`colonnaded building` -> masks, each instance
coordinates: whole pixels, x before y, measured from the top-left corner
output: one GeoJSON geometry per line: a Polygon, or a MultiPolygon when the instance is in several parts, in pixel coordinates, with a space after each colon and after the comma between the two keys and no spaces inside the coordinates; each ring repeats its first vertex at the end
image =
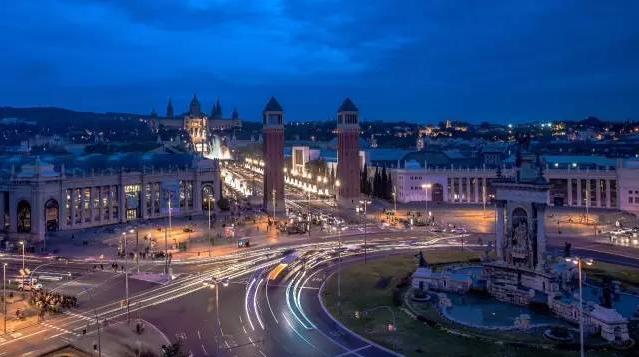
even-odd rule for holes
{"type": "MultiPolygon", "coordinates": [[[[543,168],[542,174],[550,186],[547,205],[556,206],[581,207],[616,209],[639,214],[639,160],[629,159],[614,159],[592,156],[560,156],[546,155],[540,157],[540,164],[543,168]]],[[[502,166],[495,168],[463,166],[447,166],[421,165],[416,162],[407,162],[404,167],[391,169],[392,178],[396,188],[398,202],[429,201],[438,202],[482,204],[483,202],[492,203],[495,196],[494,180],[501,176],[510,177],[514,176],[513,161],[511,157],[504,161],[502,166]]]]}
{"type": "Polygon", "coordinates": [[[76,229],[165,217],[170,213],[175,216],[198,214],[207,209],[209,200],[220,198],[220,170],[218,161],[187,154],[116,153],[111,155],[93,154],[79,157],[70,155],[37,157],[21,156],[0,157],[0,225],[3,235],[11,241],[24,240],[31,244],[36,244],[44,239],[46,234],[61,230],[76,229]]]}

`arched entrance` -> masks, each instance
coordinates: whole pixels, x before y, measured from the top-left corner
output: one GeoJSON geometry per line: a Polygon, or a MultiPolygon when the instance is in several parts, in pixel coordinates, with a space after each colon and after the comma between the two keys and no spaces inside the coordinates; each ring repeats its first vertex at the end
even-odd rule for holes
{"type": "Polygon", "coordinates": [[[214,207],[214,199],[215,197],[213,187],[210,185],[204,185],[202,188],[202,210],[206,212],[209,208],[209,199],[210,201],[210,206],[212,210],[214,207]]]}
{"type": "Polygon", "coordinates": [[[31,222],[31,208],[28,202],[23,200],[18,203],[17,210],[17,231],[20,233],[30,233],[32,225],[31,222]]]}
{"type": "Polygon", "coordinates": [[[432,185],[431,197],[431,201],[433,202],[437,202],[438,203],[443,202],[444,198],[443,187],[440,183],[436,183],[432,185]]]}
{"type": "Polygon", "coordinates": [[[516,207],[512,212],[512,224],[511,226],[513,229],[520,225],[518,224],[524,223],[528,224],[528,216],[526,210],[520,207],[516,207]]]}
{"type": "Polygon", "coordinates": [[[59,227],[59,206],[58,202],[54,199],[49,199],[45,204],[45,217],[46,231],[49,232],[57,231],[59,227]]]}

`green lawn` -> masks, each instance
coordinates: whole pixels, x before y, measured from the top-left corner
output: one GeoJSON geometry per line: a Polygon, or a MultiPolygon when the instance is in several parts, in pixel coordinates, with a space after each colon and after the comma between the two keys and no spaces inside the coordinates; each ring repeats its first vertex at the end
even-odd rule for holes
{"type": "MultiPolygon", "coordinates": [[[[337,281],[335,273],[327,282],[323,294],[324,302],[329,311],[343,323],[357,333],[386,347],[392,349],[394,345],[397,352],[410,356],[451,356],[504,357],[508,356],[539,357],[540,353],[546,357],[575,356],[579,353],[514,347],[451,334],[436,328],[432,328],[412,318],[398,308],[393,306],[392,297],[392,289],[408,274],[413,272],[417,265],[417,259],[410,255],[392,257],[369,261],[368,264],[347,265],[342,271],[342,302],[339,316],[337,310],[337,281]],[[387,326],[391,319],[391,313],[386,309],[379,309],[367,315],[361,312],[376,306],[390,306],[395,315],[397,331],[391,333],[387,331],[387,326]],[[360,312],[360,318],[355,318],[356,311],[360,312]]],[[[456,262],[478,258],[477,253],[454,251],[456,252],[428,251],[424,256],[430,264],[456,262]]],[[[589,352],[587,356],[614,356],[616,354],[589,352]]],[[[486,334],[494,338],[500,333],[486,334]]],[[[465,330],[473,334],[472,329],[465,330]]]]}

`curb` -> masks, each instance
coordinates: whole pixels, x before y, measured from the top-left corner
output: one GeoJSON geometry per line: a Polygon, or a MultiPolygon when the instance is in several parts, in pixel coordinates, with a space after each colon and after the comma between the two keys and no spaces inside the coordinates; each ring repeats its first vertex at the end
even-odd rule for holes
{"type": "Polygon", "coordinates": [[[320,302],[321,307],[325,314],[334,322],[343,329],[348,332],[355,337],[366,343],[376,347],[388,353],[393,356],[404,357],[404,355],[398,353],[376,343],[356,333],[347,327],[335,318],[333,316],[326,308],[322,298],[321,297],[322,292],[324,289],[325,283],[336,273],[333,272],[323,281],[318,291],[317,297],[320,302]]]}

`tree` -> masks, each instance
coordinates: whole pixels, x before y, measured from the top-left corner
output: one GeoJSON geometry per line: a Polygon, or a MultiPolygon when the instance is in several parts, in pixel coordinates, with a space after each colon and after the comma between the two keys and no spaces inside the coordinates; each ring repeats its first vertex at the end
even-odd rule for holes
{"type": "Polygon", "coordinates": [[[380,197],[380,179],[379,168],[376,166],[374,175],[373,180],[373,195],[377,197],[380,197]]]}
{"type": "Polygon", "coordinates": [[[365,162],[364,167],[360,175],[360,189],[361,193],[365,194],[369,194],[369,192],[367,192],[368,186],[367,181],[368,183],[367,169],[367,165],[365,162]]]}
{"type": "MultiPolygon", "coordinates": [[[[392,178],[390,172],[388,173],[387,184],[387,190],[386,195],[387,199],[389,199],[393,198],[392,195],[393,191],[394,193],[392,178]]],[[[394,199],[396,199],[395,197],[394,199]]]]}
{"type": "Polygon", "coordinates": [[[389,197],[388,192],[388,177],[386,171],[386,167],[383,167],[381,173],[380,193],[380,197],[386,199],[390,198],[389,197]]]}
{"type": "Polygon", "coordinates": [[[223,197],[221,197],[217,202],[218,208],[223,211],[228,211],[230,208],[230,202],[227,198],[223,197]]]}

